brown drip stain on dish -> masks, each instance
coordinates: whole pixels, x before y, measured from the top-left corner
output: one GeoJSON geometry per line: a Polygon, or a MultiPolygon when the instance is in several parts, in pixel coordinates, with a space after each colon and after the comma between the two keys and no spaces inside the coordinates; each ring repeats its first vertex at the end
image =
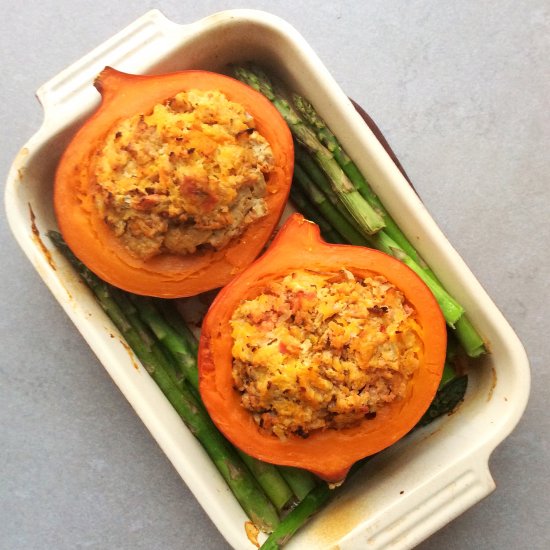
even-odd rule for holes
{"type": "Polygon", "coordinates": [[[496,385],[497,385],[497,376],[496,371],[494,367],[491,367],[492,381],[492,383],[488,393],[487,401],[489,401],[492,399],[496,385]]]}
{"type": "MultiPolygon", "coordinates": [[[[139,371],[139,366],[137,362],[136,361],[135,356],[129,345],[128,345],[122,337],[118,339],[127,352],[132,362],[133,366],[135,370],[139,371]]],[[[114,338],[114,335],[110,334],[111,338],[114,338]]]]}
{"type": "Polygon", "coordinates": [[[33,211],[32,207],[29,202],[28,206],[29,210],[31,223],[31,229],[33,237],[34,242],[37,244],[44,255],[50,266],[53,270],[56,270],[56,267],[50,252],[43,242],[39,231],[36,224],[36,217],[33,211]]]}
{"type": "Polygon", "coordinates": [[[26,147],[21,148],[16,157],[14,164],[20,164],[17,170],[18,182],[21,183],[23,182],[25,173],[25,169],[24,160],[30,153],[29,149],[26,147]]]}

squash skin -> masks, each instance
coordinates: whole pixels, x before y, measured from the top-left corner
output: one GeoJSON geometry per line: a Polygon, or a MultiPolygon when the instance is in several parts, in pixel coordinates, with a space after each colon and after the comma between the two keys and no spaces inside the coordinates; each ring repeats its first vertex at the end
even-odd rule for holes
{"type": "Polygon", "coordinates": [[[137,294],[167,298],[190,296],[223,286],[256,259],[278,223],[286,203],[292,179],[294,156],[292,137],[286,124],[274,106],[261,94],[237,80],[220,74],[193,70],[167,74],[147,76],[125,74],[108,67],[96,79],[95,85],[101,94],[101,102],[96,112],[87,120],[74,137],[63,154],[57,169],[54,190],[54,206],[59,228],[65,240],[76,256],[99,277],[117,287],[137,294]],[[136,258],[129,253],[98,215],[90,189],[89,167],[93,156],[107,133],[117,121],[151,109],[154,105],[176,95],[180,91],[193,88],[204,90],[221,90],[230,100],[243,104],[254,118],[257,130],[270,142],[275,161],[275,169],[268,175],[266,200],[268,213],[245,228],[244,232],[219,251],[207,250],[184,256],[163,254],[147,260],[136,258]]]}
{"type": "Polygon", "coordinates": [[[433,295],[416,274],[401,262],[379,251],[355,246],[326,244],[321,238],[318,227],[298,214],[293,214],[282,228],[265,254],[220,292],[211,306],[203,322],[199,351],[200,392],[207,410],[220,431],[237,447],[260,460],[280,465],[294,466],[308,470],[330,483],[342,483],[353,464],[364,457],[374,454],[393,444],[409,432],[421,418],[435,396],[443,370],[446,348],[446,328],[444,319],[433,295]],[[374,419],[367,419],[350,428],[313,432],[306,439],[291,435],[285,442],[275,436],[261,432],[249,412],[242,407],[239,393],[233,388],[231,351],[232,340],[229,322],[234,311],[241,301],[257,295],[268,281],[300,268],[316,268],[322,270],[338,269],[343,266],[359,276],[375,273],[382,275],[401,290],[409,302],[415,307],[422,332],[424,347],[423,361],[411,380],[405,397],[380,409],[374,419]]]}

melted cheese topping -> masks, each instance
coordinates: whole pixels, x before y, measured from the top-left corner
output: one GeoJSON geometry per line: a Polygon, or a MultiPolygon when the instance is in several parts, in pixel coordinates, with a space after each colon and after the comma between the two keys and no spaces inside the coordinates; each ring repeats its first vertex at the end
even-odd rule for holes
{"type": "Polygon", "coordinates": [[[253,414],[260,427],[284,439],[291,434],[306,437],[312,430],[349,427],[370,416],[386,404],[402,398],[405,394],[408,382],[418,366],[422,355],[420,328],[415,318],[415,312],[398,289],[380,275],[358,280],[347,269],[337,273],[322,273],[310,271],[298,271],[270,284],[260,295],[239,305],[231,320],[233,342],[233,377],[236,389],[240,392],[242,405],[253,414]]]}
{"type": "Polygon", "coordinates": [[[161,104],[157,104],[149,114],[142,114],[120,121],[109,131],[102,148],[95,156],[93,177],[96,188],[96,204],[104,220],[134,255],[145,259],[164,252],[183,254],[194,253],[200,245],[220,249],[231,239],[242,232],[249,223],[266,214],[266,175],[274,168],[270,145],[254,128],[254,121],[242,105],[230,101],[219,91],[189,90],[181,93],[161,104]]]}

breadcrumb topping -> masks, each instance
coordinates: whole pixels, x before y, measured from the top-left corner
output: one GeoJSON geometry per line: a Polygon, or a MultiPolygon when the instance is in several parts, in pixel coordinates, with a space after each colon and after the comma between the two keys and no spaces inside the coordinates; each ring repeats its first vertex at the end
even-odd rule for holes
{"type": "Polygon", "coordinates": [[[265,200],[266,178],[274,164],[270,144],[255,130],[254,121],[242,105],[228,100],[221,91],[188,90],[180,93],[161,104],[157,104],[150,113],[137,115],[117,123],[107,135],[103,146],[94,159],[93,181],[96,187],[96,205],[105,221],[133,255],[146,259],[161,253],[193,254],[201,247],[222,248],[249,224],[267,213],[265,200]]]}
{"type": "Polygon", "coordinates": [[[398,289],[380,275],[359,279],[343,268],[340,272],[326,273],[304,270],[295,272],[271,283],[255,298],[242,302],[233,314],[231,322],[233,342],[233,380],[244,407],[251,412],[261,428],[283,439],[292,434],[305,437],[315,430],[350,427],[367,417],[373,417],[382,406],[404,397],[408,382],[419,365],[423,350],[415,311],[398,289]]]}

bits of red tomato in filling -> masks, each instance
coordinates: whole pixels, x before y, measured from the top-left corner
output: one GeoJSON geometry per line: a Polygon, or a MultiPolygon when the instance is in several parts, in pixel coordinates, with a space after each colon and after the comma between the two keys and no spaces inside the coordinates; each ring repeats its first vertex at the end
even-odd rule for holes
{"type": "Polygon", "coordinates": [[[104,221],[134,256],[145,259],[164,253],[193,254],[200,247],[222,248],[234,237],[242,233],[246,226],[267,214],[265,198],[267,176],[272,171],[274,162],[270,145],[255,129],[255,122],[242,105],[230,101],[219,91],[188,90],[156,105],[150,113],[139,114],[119,122],[112,128],[94,159],[93,182],[97,207],[104,221]]]}
{"type": "Polygon", "coordinates": [[[272,282],[256,297],[242,302],[233,314],[231,322],[233,342],[233,379],[236,390],[241,393],[241,405],[251,412],[260,428],[283,439],[291,435],[306,437],[314,430],[346,428],[374,415],[384,405],[405,396],[408,382],[420,363],[423,351],[420,330],[413,308],[397,288],[380,275],[357,279],[348,269],[330,273],[300,270],[272,282]]]}

